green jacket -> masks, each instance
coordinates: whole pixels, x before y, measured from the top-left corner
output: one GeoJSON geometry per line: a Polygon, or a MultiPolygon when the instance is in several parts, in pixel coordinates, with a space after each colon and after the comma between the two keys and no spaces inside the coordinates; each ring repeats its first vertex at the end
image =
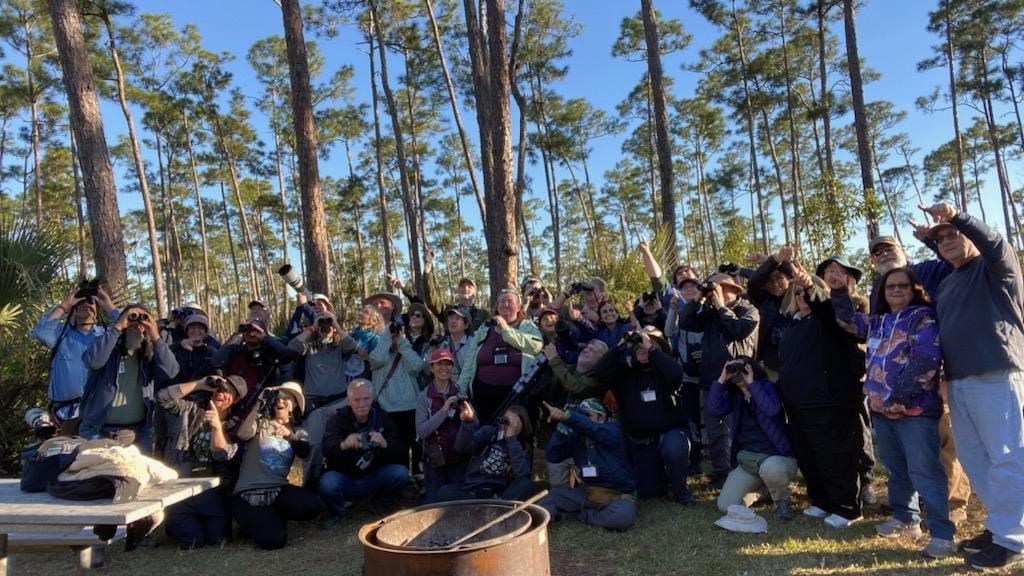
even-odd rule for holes
{"type": "MultiPolygon", "coordinates": [[[[525,372],[534,361],[535,356],[541,352],[543,341],[538,327],[531,320],[522,320],[517,328],[508,326],[500,333],[504,342],[514,347],[522,352],[521,372],[525,372]]],[[[466,362],[459,377],[458,384],[460,391],[467,392],[475,377],[477,366],[476,358],[481,343],[486,339],[489,329],[482,329],[474,332],[466,362]]]]}

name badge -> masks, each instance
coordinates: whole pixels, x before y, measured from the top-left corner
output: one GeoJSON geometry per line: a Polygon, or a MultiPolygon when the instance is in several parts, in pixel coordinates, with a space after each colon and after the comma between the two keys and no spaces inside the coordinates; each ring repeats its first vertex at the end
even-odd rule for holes
{"type": "Polygon", "coordinates": [[[118,374],[124,374],[125,372],[125,364],[123,359],[122,358],[119,362],[118,369],[118,374]]]}
{"type": "Polygon", "coordinates": [[[642,400],[645,402],[653,402],[657,399],[655,390],[642,390],[642,400]]]}
{"type": "Polygon", "coordinates": [[[881,337],[870,337],[867,342],[867,349],[872,351],[877,349],[881,343],[881,337]]]}
{"type": "Polygon", "coordinates": [[[597,468],[591,465],[589,466],[584,466],[581,470],[582,476],[585,478],[592,478],[597,477],[597,468]]]}

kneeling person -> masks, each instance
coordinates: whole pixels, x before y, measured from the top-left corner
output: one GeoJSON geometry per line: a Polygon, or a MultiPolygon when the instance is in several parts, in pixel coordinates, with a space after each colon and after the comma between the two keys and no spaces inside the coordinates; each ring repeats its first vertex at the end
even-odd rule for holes
{"type": "Polygon", "coordinates": [[[497,498],[508,500],[527,500],[532,490],[531,472],[532,468],[530,456],[524,447],[529,445],[527,441],[531,434],[530,421],[525,408],[519,405],[512,405],[501,416],[494,419],[494,424],[479,426],[474,407],[466,401],[460,414],[461,423],[456,438],[456,451],[470,455],[466,474],[461,485],[444,485],[437,494],[440,501],[497,498]]]}
{"type": "Polygon", "coordinates": [[[550,512],[553,520],[561,513],[578,513],[578,519],[586,524],[614,530],[624,530],[632,525],[636,516],[635,483],[628,457],[623,430],[619,422],[608,420],[608,411],[597,398],[589,398],[581,402],[577,411],[564,411],[544,403],[550,414],[548,421],[559,424],[544,454],[549,462],[560,462],[571,456],[581,479],[572,488],[568,485],[555,487],[539,504],[550,512]]]}
{"type": "Polygon", "coordinates": [[[407,447],[403,445],[398,429],[389,415],[374,403],[370,381],[362,378],[350,381],[347,390],[348,405],[338,410],[328,420],[323,440],[323,450],[326,460],[326,470],[320,479],[319,492],[331,515],[324,518],[321,527],[333,527],[345,514],[345,502],[368,496],[375,508],[389,508],[410,480],[406,465],[407,447]]]}

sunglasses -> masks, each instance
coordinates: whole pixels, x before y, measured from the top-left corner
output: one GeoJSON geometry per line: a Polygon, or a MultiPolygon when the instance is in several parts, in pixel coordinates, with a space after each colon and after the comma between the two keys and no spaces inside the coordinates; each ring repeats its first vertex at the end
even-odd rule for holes
{"type": "Polygon", "coordinates": [[[910,289],[912,285],[908,282],[909,283],[894,283],[885,285],[885,289],[887,292],[891,292],[899,290],[901,291],[910,289]]]}

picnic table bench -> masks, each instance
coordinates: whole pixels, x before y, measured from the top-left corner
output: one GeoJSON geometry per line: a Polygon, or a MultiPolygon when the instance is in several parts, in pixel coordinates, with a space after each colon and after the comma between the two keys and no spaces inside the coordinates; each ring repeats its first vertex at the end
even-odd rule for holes
{"type": "Polygon", "coordinates": [[[124,526],[160,511],[167,507],[218,485],[219,478],[207,478],[181,478],[143,489],[134,501],[115,504],[108,499],[89,501],[75,501],[58,499],[46,493],[25,493],[20,490],[20,482],[16,479],[0,479],[0,576],[7,576],[7,556],[10,549],[21,552],[40,551],[51,551],[55,549],[71,550],[78,555],[78,574],[102,562],[102,547],[124,537],[124,526]],[[92,525],[114,525],[120,527],[111,540],[102,541],[92,533],[92,525]]]}

